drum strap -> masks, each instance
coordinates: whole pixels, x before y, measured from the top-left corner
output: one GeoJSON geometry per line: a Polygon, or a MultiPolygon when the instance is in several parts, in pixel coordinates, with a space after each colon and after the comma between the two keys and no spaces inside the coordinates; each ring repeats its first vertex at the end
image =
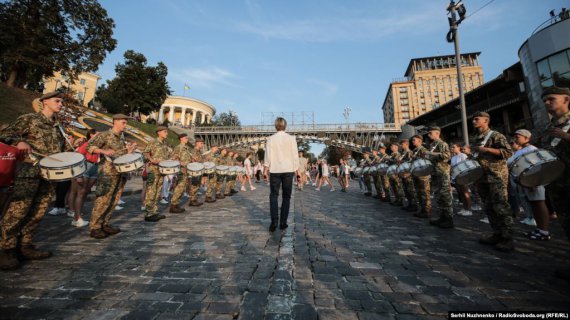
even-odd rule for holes
{"type": "Polygon", "coordinates": [[[431,152],[433,152],[438,146],[439,145],[439,141],[437,141],[435,145],[434,145],[430,151],[431,152]]]}
{"type": "MultiPolygon", "coordinates": [[[[551,141],[551,146],[554,147],[555,147],[560,143],[561,139],[557,137],[551,141]]],[[[562,131],[566,132],[567,131],[570,129],[570,118],[562,129],[562,131]]]]}
{"type": "MultiPolygon", "coordinates": [[[[481,142],[480,146],[483,147],[485,146],[493,133],[493,130],[489,130],[489,131],[482,142],[481,142]]],[[[476,158],[478,157],[479,153],[474,153],[474,157],[476,158]]]]}

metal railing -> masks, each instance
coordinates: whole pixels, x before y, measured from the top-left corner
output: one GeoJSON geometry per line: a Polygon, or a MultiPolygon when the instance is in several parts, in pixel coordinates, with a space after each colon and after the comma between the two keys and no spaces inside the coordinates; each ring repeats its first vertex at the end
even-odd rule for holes
{"type": "MultiPolygon", "coordinates": [[[[388,123],[353,123],[349,124],[343,123],[337,124],[298,124],[288,125],[286,131],[290,133],[309,132],[375,132],[379,131],[388,132],[401,132],[400,124],[388,123]]],[[[275,127],[272,125],[249,125],[245,126],[198,126],[194,127],[194,132],[199,134],[216,133],[268,133],[275,132],[275,127]]]]}

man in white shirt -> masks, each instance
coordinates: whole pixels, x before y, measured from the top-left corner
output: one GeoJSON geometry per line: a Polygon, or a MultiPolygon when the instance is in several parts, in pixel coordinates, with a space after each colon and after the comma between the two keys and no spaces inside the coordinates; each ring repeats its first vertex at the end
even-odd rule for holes
{"type": "Polygon", "coordinates": [[[275,122],[276,133],[267,139],[265,154],[265,176],[269,171],[270,183],[270,202],[271,224],[268,231],[272,232],[276,230],[278,220],[280,224],[280,229],[288,228],[287,221],[289,211],[292,188],[293,178],[299,166],[299,159],[295,137],[285,133],[287,123],[284,118],[278,117],[275,122]],[[278,200],[280,187],[282,186],[283,192],[280,218],[278,214],[278,200]]]}

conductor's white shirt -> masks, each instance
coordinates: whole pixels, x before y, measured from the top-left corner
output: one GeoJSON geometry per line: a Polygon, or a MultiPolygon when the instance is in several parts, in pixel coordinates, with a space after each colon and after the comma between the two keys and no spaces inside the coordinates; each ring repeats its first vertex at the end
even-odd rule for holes
{"type": "Polygon", "coordinates": [[[294,172],[298,169],[299,163],[297,144],[295,137],[288,134],[283,131],[279,131],[267,139],[265,154],[265,161],[264,165],[269,168],[269,173],[281,173],[294,172]]]}

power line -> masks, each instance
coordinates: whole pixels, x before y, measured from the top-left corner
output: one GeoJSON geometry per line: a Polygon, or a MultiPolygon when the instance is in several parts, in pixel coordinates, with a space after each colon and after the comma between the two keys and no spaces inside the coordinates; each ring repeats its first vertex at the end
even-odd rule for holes
{"type": "Polygon", "coordinates": [[[490,0],[490,1],[483,5],[483,6],[476,10],[465,18],[466,19],[474,15],[481,10],[492,3],[493,2],[496,0],[490,0]]]}

